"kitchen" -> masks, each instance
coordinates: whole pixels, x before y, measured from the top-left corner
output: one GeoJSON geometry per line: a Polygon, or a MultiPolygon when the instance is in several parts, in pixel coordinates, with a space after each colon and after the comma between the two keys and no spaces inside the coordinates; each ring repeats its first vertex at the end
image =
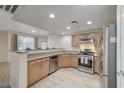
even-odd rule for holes
{"type": "MultiPolygon", "coordinates": [[[[77,42],[80,41],[82,45],[82,42],[86,44],[83,44],[80,49],[82,49],[83,50],[83,48],[81,48],[86,46],[84,45],[90,44],[88,45],[90,49],[84,49],[85,50],[88,50],[85,52],[81,51],[69,51],[61,49],[57,48],[59,49],[40,50],[30,51],[31,50],[25,51],[18,51],[18,53],[12,52],[10,52],[11,57],[10,59],[12,67],[11,70],[12,71],[14,72],[11,72],[12,77],[11,78],[13,82],[14,83],[16,84],[14,76],[15,78],[16,76],[16,72],[13,70],[19,71],[17,75],[17,76],[19,75],[24,76],[22,77],[21,78],[21,82],[19,83],[23,83],[25,82],[24,79],[26,80],[27,78],[27,84],[25,83],[26,84],[25,87],[27,86],[31,86],[32,85],[36,82],[50,75],[61,68],[74,68],[80,71],[83,71],[82,68],[86,68],[84,72],[91,74],[96,74],[100,75],[100,58],[96,55],[99,55],[94,53],[93,53],[91,49],[94,49],[94,52],[96,49],[94,48],[94,44],[91,38],[93,38],[93,36],[94,34],[94,37],[99,36],[99,38],[97,37],[97,39],[101,40],[101,32],[91,32],[89,33],[85,33],[80,35],[81,36],[85,36],[84,39],[90,38],[88,40],[84,41],[83,42],[81,38],[81,41],[76,38],[78,41],[74,40],[76,39],[74,38],[78,36],[79,35],[72,35],[72,46],[74,47],[78,47],[81,45],[75,45],[80,43],[77,42]],[[85,61],[82,61],[82,58],[84,58],[85,61]],[[17,69],[18,65],[20,67],[17,69]],[[88,63],[89,64],[84,64],[84,63],[88,63]],[[27,68],[24,67],[27,66],[27,68]],[[24,82],[22,82],[23,79],[24,82]],[[90,53],[89,50],[91,51],[90,53]],[[86,35],[84,34],[88,34],[86,35]],[[73,41],[77,41],[75,42],[73,41]],[[94,56],[95,54],[96,56],[94,56]],[[87,62],[86,60],[87,58],[87,62]],[[28,64],[27,62],[28,60],[28,64]],[[93,58],[90,58],[91,57],[93,58]],[[21,73],[22,72],[24,73],[21,73]],[[25,79],[24,77],[25,76],[25,79]]],[[[21,38],[21,36],[18,36],[18,38],[21,38]]],[[[24,41],[22,40],[20,41],[16,41],[19,42],[24,41]]],[[[96,40],[94,40],[98,42],[100,41],[96,40]]],[[[21,85],[17,87],[22,87],[21,85]]],[[[19,40],[21,39],[16,39],[19,40]]],[[[87,45],[86,47],[88,48],[87,45]]]]}
{"type": "MultiPolygon", "coordinates": [[[[73,22],[73,18],[69,17],[72,15],[68,14],[63,16],[67,16],[69,22],[69,26],[68,27],[67,25],[66,32],[64,27],[64,29],[59,29],[58,31],[53,32],[55,28],[63,28],[60,26],[61,27],[56,27],[57,23],[53,20],[56,19],[57,14],[56,16],[52,14],[50,16],[50,20],[46,19],[46,21],[44,20],[42,21],[46,22],[44,26],[43,22],[41,27],[39,28],[44,28],[52,31],[52,33],[47,33],[49,34],[45,36],[33,35],[22,32],[8,32],[9,46],[11,46],[8,53],[8,62],[11,63],[10,70],[10,83],[11,87],[18,87],[16,88],[23,87],[23,88],[30,87],[39,87],[36,84],[57,73],[59,75],[58,71],[64,70],[68,69],[76,71],[76,73],[82,73],[92,78],[92,76],[97,78],[95,79],[101,82],[99,82],[99,86],[87,86],[88,87],[105,87],[102,85],[104,85],[102,81],[103,73],[103,58],[105,53],[104,46],[105,43],[104,30],[112,26],[108,24],[110,24],[114,25],[115,23],[115,19],[116,13],[114,16],[110,18],[110,16],[112,16],[112,13],[108,13],[108,18],[110,22],[106,22],[96,26],[92,27],[92,24],[94,24],[94,21],[87,21],[85,25],[87,29],[84,29],[84,31],[80,31],[76,32],[70,31],[74,28],[74,29],[82,25],[80,18],[76,20],[76,18],[73,22]],[[62,30],[64,31],[64,32],[60,33],[61,31],[62,30]],[[48,23],[50,24],[48,27],[48,23]],[[54,25],[51,24],[54,23],[54,25]],[[50,21],[51,23],[48,22],[50,21]]],[[[41,24],[39,24],[35,23],[33,19],[36,19],[31,17],[29,22],[28,18],[30,14],[30,10],[34,10],[34,11],[41,7],[44,9],[42,10],[52,8],[52,6],[48,6],[44,7],[40,6],[25,6],[25,10],[21,11],[22,15],[20,15],[20,12],[22,8],[23,10],[23,6],[19,6],[19,8],[12,19],[26,24],[33,25],[33,26],[37,24],[37,27],[41,26],[41,24]],[[29,14],[29,15],[25,15],[25,14],[28,10],[29,14]],[[25,18],[21,17],[25,16],[25,18]]],[[[104,15],[106,12],[106,8],[109,8],[108,9],[107,13],[111,11],[116,12],[116,6],[95,6],[94,11],[99,8],[103,9],[104,15]]],[[[73,12],[73,11],[77,12],[76,11],[72,9],[72,10],[69,8],[74,8],[80,9],[81,6],[70,6],[72,7],[65,6],[65,8],[63,7],[63,10],[68,9],[73,12]]],[[[59,8],[58,12],[62,7],[58,6],[53,6],[53,9],[59,8]]],[[[72,81],[68,87],[76,87],[76,86],[73,85],[71,86],[72,81]]],[[[32,33],[36,33],[38,31],[36,30],[32,30],[32,33]]],[[[63,86],[59,85],[57,86],[62,87],[66,87],[66,82],[64,86],[62,83],[63,86]]],[[[65,26],[64,22],[59,24],[60,25],[65,26]]],[[[114,35],[111,42],[115,43],[114,40],[114,35]]],[[[100,10],[96,11],[96,12],[101,14],[100,10]]],[[[77,87],[86,87],[86,86],[79,86],[77,85],[77,87]]],[[[81,80],[77,81],[80,85],[79,81],[83,81],[84,80],[81,80]]],[[[54,85],[55,86],[48,86],[51,87],[58,87],[54,85]]],[[[111,85],[108,87],[116,87],[111,85]]],[[[93,8],[93,6],[92,5],[90,9],[93,8]]],[[[82,17],[82,14],[78,15],[82,17]]],[[[102,20],[103,22],[104,18],[104,16],[102,20]]],[[[47,16],[43,16],[43,18],[45,17],[47,16]]],[[[60,21],[61,17],[60,19],[57,19],[60,21]]],[[[38,17],[42,15],[37,16],[38,17]]],[[[96,16],[99,17],[99,15],[96,16]]],[[[115,26],[112,27],[115,28],[115,26]]],[[[89,7],[91,6],[86,6],[89,7]]],[[[44,14],[46,13],[45,11],[44,14]]]]}

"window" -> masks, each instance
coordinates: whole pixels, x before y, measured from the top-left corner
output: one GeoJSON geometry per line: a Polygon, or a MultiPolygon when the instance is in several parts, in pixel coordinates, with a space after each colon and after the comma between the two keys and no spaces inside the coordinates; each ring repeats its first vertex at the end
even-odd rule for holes
{"type": "Polygon", "coordinates": [[[41,42],[41,49],[47,49],[47,42],[45,41],[43,42],[41,42]]]}
{"type": "Polygon", "coordinates": [[[30,50],[34,50],[35,48],[35,38],[31,37],[19,36],[18,37],[18,49],[19,51],[30,50]]]}

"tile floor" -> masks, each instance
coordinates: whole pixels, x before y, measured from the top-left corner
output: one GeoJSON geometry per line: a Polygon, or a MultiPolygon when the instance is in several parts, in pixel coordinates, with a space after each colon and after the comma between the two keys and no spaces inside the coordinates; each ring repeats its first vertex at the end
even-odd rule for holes
{"type": "Polygon", "coordinates": [[[5,62],[0,62],[0,88],[4,88],[8,87],[6,88],[10,87],[9,82],[9,75],[10,67],[9,63],[5,62]]]}
{"type": "Polygon", "coordinates": [[[47,77],[43,79],[37,83],[30,87],[33,88],[101,88],[102,86],[101,78],[97,75],[93,75],[78,71],[77,69],[69,68],[63,68],[65,69],[60,69],[47,77]]]}
{"type": "MultiPolygon", "coordinates": [[[[60,69],[52,74],[46,77],[37,83],[31,86],[31,88],[98,88],[102,87],[101,78],[97,75],[93,75],[82,72],[77,70],[78,69],[70,68],[62,68],[64,69],[60,69]]],[[[6,62],[2,63],[1,61],[0,66],[0,88],[6,88],[10,87],[9,82],[9,78],[10,64],[6,62]]]]}

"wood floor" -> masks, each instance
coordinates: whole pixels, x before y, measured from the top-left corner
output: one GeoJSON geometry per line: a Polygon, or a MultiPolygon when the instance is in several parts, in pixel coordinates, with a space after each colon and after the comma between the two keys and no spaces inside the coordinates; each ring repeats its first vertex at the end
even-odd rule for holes
{"type": "Polygon", "coordinates": [[[77,69],[69,68],[63,68],[65,69],[61,69],[52,74],[45,78],[40,81],[32,86],[30,87],[33,88],[98,88],[102,87],[102,84],[100,79],[102,79],[97,75],[93,75],[78,71],[77,69]]]}
{"type": "Polygon", "coordinates": [[[6,88],[10,87],[9,82],[9,75],[10,67],[9,63],[5,62],[0,62],[0,88],[6,88]]]}
{"type": "MultiPolygon", "coordinates": [[[[78,70],[71,68],[63,68],[65,69],[60,69],[52,74],[46,77],[37,83],[30,87],[33,88],[97,88],[102,87],[101,81],[99,76],[97,75],[93,75],[78,71],[78,70]]],[[[5,63],[0,63],[0,88],[3,88],[10,87],[9,82],[9,75],[10,67],[9,63],[3,62],[5,63]]]]}

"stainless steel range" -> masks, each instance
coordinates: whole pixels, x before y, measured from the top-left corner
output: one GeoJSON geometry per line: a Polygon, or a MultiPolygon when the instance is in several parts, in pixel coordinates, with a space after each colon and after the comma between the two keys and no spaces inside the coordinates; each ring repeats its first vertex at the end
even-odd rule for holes
{"type": "Polygon", "coordinates": [[[93,55],[80,55],[78,61],[78,66],[79,64],[78,69],[78,70],[82,71],[93,74],[93,55]]]}

